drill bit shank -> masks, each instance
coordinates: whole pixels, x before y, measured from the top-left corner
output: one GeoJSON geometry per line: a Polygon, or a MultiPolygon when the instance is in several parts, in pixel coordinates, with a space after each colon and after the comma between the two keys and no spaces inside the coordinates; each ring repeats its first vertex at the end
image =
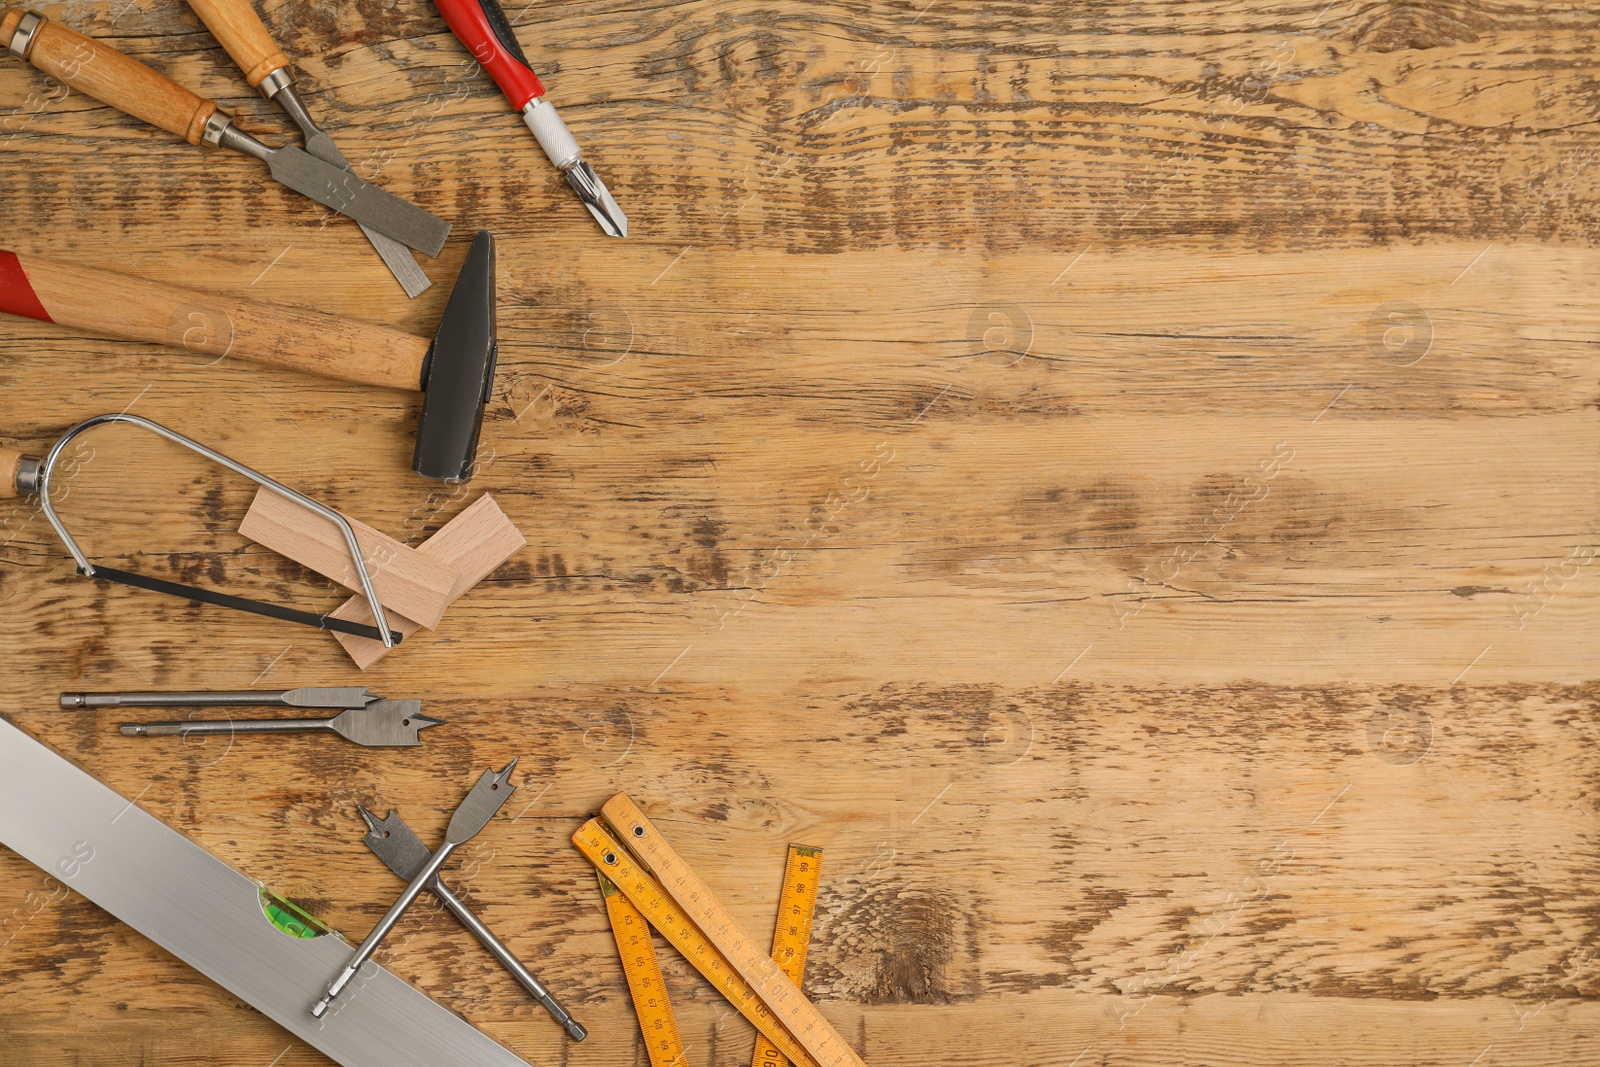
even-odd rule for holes
{"type": "Polygon", "coordinates": [[[63,709],[118,707],[189,706],[280,706],[302,708],[346,709],[366,706],[382,698],[363,687],[302,687],[283,691],[209,691],[62,693],[59,701],[63,709]]]}

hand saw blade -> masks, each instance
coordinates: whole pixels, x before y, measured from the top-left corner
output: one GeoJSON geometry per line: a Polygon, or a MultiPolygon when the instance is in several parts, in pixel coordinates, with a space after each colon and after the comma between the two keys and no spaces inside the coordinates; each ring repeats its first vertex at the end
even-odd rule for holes
{"type": "Polygon", "coordinates": [[[392,973],[375,964],[336,1012],[319,1022],[305,1012],[305,1001],[348,956],[349,944],[298,917],[288,922],[281,903],[265,897],[260,886],[0,717],[0,842],[207,976],[293,1034],[346,1067],[396,1067],[402,1063],[440,1067],[526,1067],[524,1061],[392,973]],[[276,922],[266,914],[269,906],[279,913],[276,922]]]}

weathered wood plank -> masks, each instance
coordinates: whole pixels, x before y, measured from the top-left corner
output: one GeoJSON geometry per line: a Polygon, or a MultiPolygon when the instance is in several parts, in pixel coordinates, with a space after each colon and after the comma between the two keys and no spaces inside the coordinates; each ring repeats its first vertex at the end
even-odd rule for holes
{"type": "MultiPolygon", "coordinates": [[[[448,918],[419,912],[396,933],[388,964],[537,1064],[644,1062],[597,893],[567,835],[617,788],[637,796],[752,930],[768,929],[786,842],[829,848],[808,988],[872,1064],[1573,1064],[1597,1059],[1593,639],[1597,631],[1596,373],[1597,16],[1591,5],[1198,0],[1172,5],[565,4],[512,12],[531,60],[633,222],[627,242],[605,241],[428,5],[271,3],[261,7],[312,107],[365,176],[499,242],[501,352],[479,477],[463,491],[408,474],[417,397],[0,320],[1,441],[38,448],[80,418],[133,405],[414,546],[488,489],[531,545],[365,676],[327,636],[84,581],[32,506],[0,515],[0,710],[208,848],[358,938],[400,887],[361,846],[356,804],[396,806],[428,838],[477,768],[521,754],[525,791],[458,868],[458,888],[594,1032],[575,1047],[448,918]],[[383,755],[313,738],[130,742],[105,718],[55,710],[61,689],[268,686],[349,681],[424,700],[444,719],[421,749],[383,755]]],[[[208,155],[0,62],[0,245],[432,334],[466,242],[423,264],[438,284],[408,303],[352,226],[270,183],[253,160],[208,155]]],[[[0,1064],[315,1064],[319,1056],[14,856],[0,858],[0,1064]]],[[[251,488],[163,444],[113,429],[89,438],[61,485],[63,512],[95,558],[326,611],[345,594],[236,535],[251,488]]],[[[214,97],[271,140],[287,129],[181,4],[70,2],[49,11],[214,97]]],[[[747,1063],[751,1032],[669,951],[668,978],[695,1064],[747,1063]]]]}
{"type": "MultiPolygon", "coordinates": [[[[616,1030],[630,1011],[609,967],[604,916],[567,834],[614,787],[650,798],[657,821],[751,927],[767,925],[786,839],[822,844],[839,860],[822,890],[809,986],[838,1017],[857,1019],[886,1062],[916,1062],[917,1046],[892,1035],[908,1021],[885,1006],[987,1004],[994,1014],[1047,1010],[1033,998],[1072,992],[1084,1035],[1114,1062],[1142,1062],[1134,1034],[1162,1047],[1173,1012],[1261,997],[1252,1012],[1327,1011],[1329,997],[1369,1014],[1394,1001],[1428,1008],[1428,1023],[1497,1043],[1496,1031],[1531,1030],[1504,1062],[1549,1062],[1551,1011],[1588,1011],[1596,982],[1591,748],[1597,723],[1594,687],[1126,688],[1070,684],[1032,691],[967,685],[827,692],[784,706],[695,686],[465,702],[431,753],[374,765],[348,746],[277,741],[314,789],[242,774],[258,738],[173,749],[126,745],[84,716],[38,710],[22,719],[156,813],[191,827],[194,837],[351,932],[374,922],[397,883],[360,847],[356,802],[398,806],[424,835],[440,830],[462,766],[523,754],[529,790],[465,860],[459,880],[483,915],[553,985],[616,1030]],[[828,772],[845,763],[862,769],[848,782],[828,772]]],[[[14,993],[47,1000],[70,992],[101,1019],[140,1009],[149,965],[171,974],[173,1008],[193,1011],[228,998],[72,897],[47,901],[22,924],[14,993]]],[[[393,967],[472,1016],[536,1033],[539,1015],[445,917],[421,913],[403,926],[390,953],[393,967]]],[[[1016,1043],[1007,1026],[919,1032],[956,1062],[1005,1063],[1016,1043]]],[[[677,960],[668,968],[675,994],[710,1011],[711,993],[677,960]]],[[[10,857],[6,884],[47,894],[43,876],[10,857]]],[[[1214,1062],[1268,1062],[1224,1043],[1214,1062]]]]}

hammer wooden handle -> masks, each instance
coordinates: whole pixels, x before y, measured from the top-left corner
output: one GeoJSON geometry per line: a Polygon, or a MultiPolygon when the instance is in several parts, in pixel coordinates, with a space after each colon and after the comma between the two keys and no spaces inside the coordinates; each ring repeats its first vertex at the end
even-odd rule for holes
{"type": "Polygon", "coordinates": [[[189,5],[228,53],[253,87],[270,74],[289,65],[289,61],[277,46],[249,0],[189,0],[189,5]]]}
{"type": "MultiPolygon", "coordinates": [[[[34,31],[25,56],[32,65],[91,97],[187,140],[191,144],[199,144],[207,120],[217,109],[217,103],[203,99],[140,62],[71,29],[46,21],[34,31]]],[[[8,46],[26,11],[12,7],[0,21],[0,46],[8,46]]]]}
{"type": "Polygon", "coordinates": [[[362,324],[317,312],[212,295],[105,270],[0,250],[0,311],[79,328],[97,335],[151,342],[216,356],[225,355],[341,380],[419,392],[429,340],[381,326],[362,324]]]}

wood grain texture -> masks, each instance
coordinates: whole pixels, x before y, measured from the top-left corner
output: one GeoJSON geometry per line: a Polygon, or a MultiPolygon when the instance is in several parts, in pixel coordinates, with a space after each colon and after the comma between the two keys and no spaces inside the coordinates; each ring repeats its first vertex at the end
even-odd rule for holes
{"type": "MultiPolygon", "coordinates": [[[[437,626],[457,584],[460,569],[442,560],[422,553],[346,515],[361,551],[362,561],[380,603],[431,629],[437,626]]],[[[362,591],[360,577],[342,531],[332,523],[272,491],[263,488],[257,492],[239,527],[240,535],[352,590],[362,591]]]]}
{"type": "MultiPolygon", "coordinates": [[[[523,790],[453,869],[452,884],[593,1033],[575,1046],[449,918],[429,906],[400,925],[385,962],[536,1064],[634,1065],[645,1060],[597,888],[569,835],[615,791],[629,791],[751,931],[768,928],[790,840],[828,849],[805,988],[870,1065],[1562,1066],[1600,1061],[1596,637],[1600,632],[1599,373],[1599,19],[1592,4],[1249,0],[1059,5],[790,3],[545,4],[509,15],[565,119],[631,219],[627,241],[606,240],[427,3],[272,3],[260,8],[308,103],[362,176],[498,243],[500,361],[473,483],[441,488],[408,474],[419,397],[10,319],[0,322],[1,443],[34,452],[79,418],[132,405],[418,548],[485,490],[530,542],[453,606],[445,622],[361,674],[331,637],[83,581],[33,506],[0,510],[0,711],[255,877],[359,939],[400,888],[363,847],[356,805],[395,807],[430,842],[476,773],[520,754],[523,790]],[[375,756],[303,737],[127,747],[108,720],[55,710],[62,689],[281,687],[344,682],[420,699],[442,719],[423,748],[375,756]]],[[[408,302],[349,221],[320,215],[245,160],[190,150],[13,62],[0,65],[7,246],[431,336],[468,242],[425,265],[438,286],[408,302]]],[[[326,1061],[15,857],[0,852],[0,1064],[303,1066],[326,1061]]],[[[178,450],[109,428],[84,438],[61,475],[62,506],[94,559],[324,611],[348,593],[237,536],[252,489],[178,450]]],[[[60,16],[235,109],[242,127],[277,142],[288,128],[180,3],[83,1],[60,16]]],[[[748,1063],[753,1034],[681,959],[662,956],[692,1063],[748,1063]]]]}

